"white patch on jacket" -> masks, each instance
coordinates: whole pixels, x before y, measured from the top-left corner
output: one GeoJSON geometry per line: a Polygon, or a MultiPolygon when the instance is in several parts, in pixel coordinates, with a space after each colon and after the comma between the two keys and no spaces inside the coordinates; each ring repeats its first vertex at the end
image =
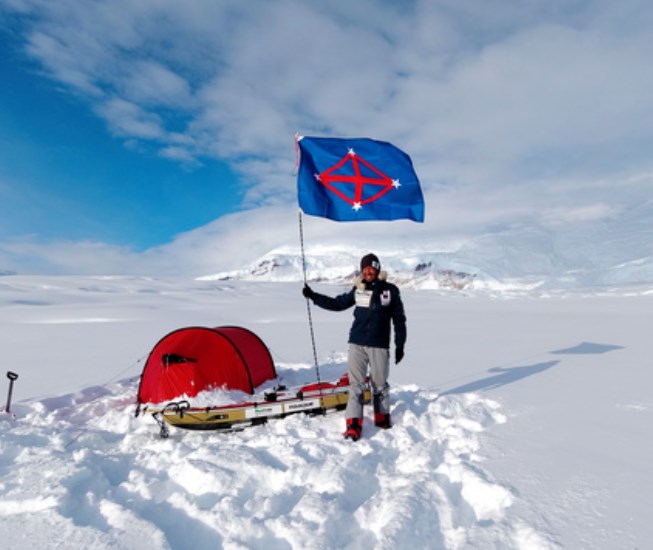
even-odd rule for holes
{"type": "MultiPolygon", "coordinates": [[[[361,276],[358,276],[355,280],[354,284],[356,289],[355,292],[355,302],[357,307],[369,307],[370,305],[372,295],[372,291],[365,288],[365,282],[361,276]]],[[[381,301],[383,306],[388,306],[390,303],[390,291],[389,290],[382,292],[381,301]]],[[[387,279],[387,272],[381,271],[378,276],[378,279],[384,281],[387,279]]]]}

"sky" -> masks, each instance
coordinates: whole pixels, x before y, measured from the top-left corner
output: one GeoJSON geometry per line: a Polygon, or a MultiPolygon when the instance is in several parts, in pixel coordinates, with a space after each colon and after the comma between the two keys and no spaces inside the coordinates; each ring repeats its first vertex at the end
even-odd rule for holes
{"type": "Polygon", "coordinates": [[[196,273],[231,268],[279,245],[298,242],[294,134],[334,137],[369,137],[392,142],[411,155],[426,197],[426,224],[397,222],[390,226],[338,227],[330,221],[311,220],[311,239],[356,239],[362,247],[387,239],[429,242],[438,247],[518,225],[562,232],[568,223],[600,224],[628,218],[630,211],[648,200],[653,183],[653,84],[649,56],[653,43],[653,6],[644,0],[608,1],[406,1],[389,3],[376,0],[307,3],[296,0],[250,1],[97,1],[0,0],[0,255],[0,272],[39,273],[157,273],[171,269],[196,273]]]}

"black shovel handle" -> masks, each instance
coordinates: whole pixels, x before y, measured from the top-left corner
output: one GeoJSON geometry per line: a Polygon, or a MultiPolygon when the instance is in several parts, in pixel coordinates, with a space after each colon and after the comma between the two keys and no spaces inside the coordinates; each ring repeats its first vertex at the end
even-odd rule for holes
{"type": "Polygon", "coordinates": [[[10,380],[6,406],[5,411],[6,413],[10,413],[11,402],[13,390],[14,381],[18,378],[17,374],[11,371],[7,371],[7,376],[10,380]]]}

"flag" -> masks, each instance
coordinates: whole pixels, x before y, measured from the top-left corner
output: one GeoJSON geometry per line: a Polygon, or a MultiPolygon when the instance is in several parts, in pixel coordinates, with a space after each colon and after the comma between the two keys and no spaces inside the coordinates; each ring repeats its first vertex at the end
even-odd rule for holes
{"type": "Polygon", "coordinates": [[[424,221],[424,201],[419,181],[409,156],[390,143],[364,138],[332,138],[298,137],[297,142],[300,156],[297,181],[299,206],[305,214],[324,217],[337,221],[356,221],[410,219],[419,222],[424,221]]]}

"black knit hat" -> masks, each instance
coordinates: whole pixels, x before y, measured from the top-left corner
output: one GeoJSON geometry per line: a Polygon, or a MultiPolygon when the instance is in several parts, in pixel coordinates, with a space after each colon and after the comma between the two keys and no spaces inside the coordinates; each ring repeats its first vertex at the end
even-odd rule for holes
{"type": "Polygon", "coordinates": [[[381,266],[380,262],[378,258],[375,254],[370,253],[362,257],[360,267],[361,271],[366,267],[370,266],[380,272],[381,266]]]}

